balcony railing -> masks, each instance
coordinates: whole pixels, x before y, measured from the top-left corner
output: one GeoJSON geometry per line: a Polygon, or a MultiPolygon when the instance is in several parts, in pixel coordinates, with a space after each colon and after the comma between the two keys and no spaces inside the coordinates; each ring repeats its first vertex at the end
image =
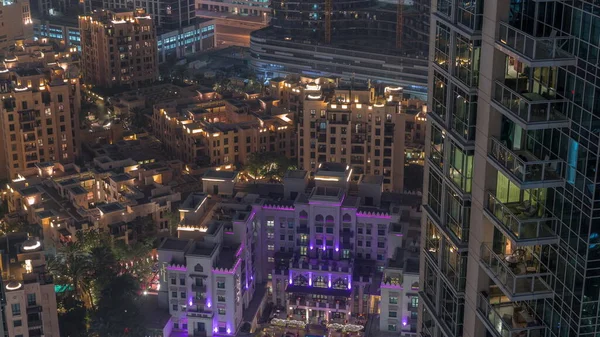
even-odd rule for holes
{"type": "Polygon", "coordinates": [[[202,293],[206,292],[206,285],[200,285],[192,284],[192,291],[197,292],[202,292],[202,293]]]}
{"type": "Polygon", "coordinates": [[[483,243],[481,247],[480,264],[486,272],[510,299],[514,301],[521,300],[529,300],[553,297],[553,293],[549,286],[544,280],[552,276],[547,272],[540,272],[542,268],[538,261],[531,257],[528,259],[518,259],[513,255],[506,255],[494,252],[490,244],[483,243]]]}
{"type": "Polygon", "coordinates": [[[535,93],[518,93],[506,85],[501,81],[497,80],[494,84],[494,90],[493,101],[500,106],[500,110],[505,113],[508,117],[513,117],[523,124],[529,129],[537,128],[543,128],[564,127],[569,125],[569,122],[563,113],[566,107],[566,99],[560,98],[547,98],[535,93]]]}
{"type": "Polygon", "coordinates": [[[510,52],[526,63],[532,66],[544,66],[546,62],[550,62],[556,65],[575,65],[575,58],[571,51],[573,49],[574,41],[573,37],[569,36],[536,37],[525,32],[505,22],[500,22],[497,41],[497,46],[510,52]]]}
{"type": "Polygon", "coordinates": [[[491,304],[487,294],[481,292],[478,296],[477,310],[480,317],[484,322],[489,331],[502,337],[543,337],[547,335],[547,330],[544,324],[530,307],[523,303],[518,304],[514,302],[503,302],[501,297],[493,298],[493,304],[491,304]]]}
{"type": "Polygon", "coordinates": [[[562,184],[562,179],[561,175],[564,165],[564,161],[560,159],[549,160],[551,159],[540,160],[530,152],[525,150],[513,151],[511,150],[499,140],[495,138],[491,138],[491,143],[489,156],[501,166],[507,174],[515,178],[517,182],[523,185],[528,184],[549,184],[554,183],[558,185],[562,184]]]}
{"type": "Polygon", "coordinates": [[[487,192],[486,214],[492,217],[495,223],[500,225],[500,230],[518,245],[539,244],[550,244],[557,243],[558,238],[556,233],[557,219],[546,215],[545,208],[541,205],[535,205],[528,201],[524,202],[509,203],[505,204],[498,199],[491,191],[487,192]]]}
{"type": "Polygon", "coordinates": [[[443,154],[442,152],[437,150],[435,146],[431,146],[430,149],[430,156],[431,161],[441,169],[443,169],[443,163],[444,159],[443,154]]]}

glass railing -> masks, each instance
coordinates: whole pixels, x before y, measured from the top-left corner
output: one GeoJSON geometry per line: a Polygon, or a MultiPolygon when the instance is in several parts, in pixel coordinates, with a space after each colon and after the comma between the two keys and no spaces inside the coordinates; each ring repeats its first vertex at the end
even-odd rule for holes
{"type": "Polygon", "coordinates": [[[443,169],[443,159],[444,161],[443,153],[440,151],[433,144],[430,148],[430,158],[434,164],[435,164],[441,169],[443,169]]]}
{"type": "Polygon", "coordinates": [[[544,207],[540,205],[534,205],[529,202],[503,203],[491,192],[487,191],[487,197],[486,210],[500,223],[504,226],[505,230],[513,234],[516,240],[530,240],[557,239],[556,231],[557,219],[546,215],[546,211],[544,207]]]}
{"type": "Polygon", "coordinates": [[[478,293],[478,309],[482,315],[499,335],[502,337],[543,337],[547,335],[547,328],[530,307],[524,304],[518,304],[514,302],[504,302],[498,301],[492,305],[489,298],[484,293],[478,293]]]}
{"type": "Polygon", "coordinates": [[[549,160],[551,159],[540,160],[527,150],[512,151],[498,139],[491,137],[491,147],[489,155],[494,159],[512,175],[523,184],[530,183],[536,183],[550,181],[562,181],[561,176],[564,164],[563,160],[559,159],[549,160]]]}
{"type": "Polygon", "coordinates": [[[494,278],[496,283],[505,291],[506,295],[510,297],[514,300],[529,299],[548,298],[554,296],[549,286],[544,280],[552,275],[546,272],[540,272],[541,266],[539,262],[531,256],[527,259],[523,259],[517,258],[513,255],[506,255],[496,252],[492,249],[491,244],[483,243],[481,246],[481,253],[480,258],[482,263],[494,278]]]}
{"type": "Polygon", "coordinates": [[[536,37],[516,28],[505,22],[500,22],[497,42],[507,47],[531,61],[547,61],[570,60],[575,60],[573,53],[569,51],[573,50],[574,41],[573,37],[569,36],[536,37]]]}
{"type": "Polygon", "coordinates": [[[462,242],[467,242],[468,240],[468,227],[464,227],[455,219],[449,215],[447,215],[446,218],[446,222],[447,226],[457,239],[462,242]]]}
{"type": "Polygon", "coordinates": [[[566,100],[558,98],[547,98],[535,93],[525,93],[519,94],[500,81],[495,81],[494,88],[494,93],[493,100],[500,104],[504,109],[517,117],[526,123],[540,123],[567,122],[567,119],[563,113],[566,107],[566,100]]]}

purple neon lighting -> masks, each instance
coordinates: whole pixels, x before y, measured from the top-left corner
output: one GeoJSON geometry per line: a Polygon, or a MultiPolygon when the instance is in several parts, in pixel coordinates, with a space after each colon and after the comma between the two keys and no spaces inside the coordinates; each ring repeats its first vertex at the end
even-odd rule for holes
{"type": "Polygon", "coordinates": [[[283,210],[290,211],[295,209],[294,206],[289,206],[271,205],[264,205],[263,204],[262,209],[270,209],[283,210]]]}
{"type": "Polygon", "coordinates": [[[192,306],[193,303],[191,297],[188,303],[189,303],[189,306],[192,306]]]}
{"type": "Polygon", "coordinates": [[[218,331],[218,327],[214,327],[213,330],[213,332],[217,333],[218,331]]]}
{"type": "Polygon", "coordinates": [[[403,326],[406,326],[407,324],[407,320],[405,319],[404,318],[402,322],[403,326]]]}
{"type": "Polygon", "coordinates": [[[310,250],[313,250],[314,248],[312,244],[310,247],[310,250]]]}
{"type": "Polygon", "coordinates": [[[336,247],[335,250],[337,252],[339,252],[339,247],[336,247]]]}
{"type": "Polygon", "coordinates": [[[172,265],[174,266],[167,266],[166,270],[182,271],[186,271],[186,267],[185,266],[179,267],[181,266],[176,266],[172,265]]]}
{"type": "Polygon", "coordinates": [[[358,217],[371,218],[390,219],[391,219],[391,215],[383,214],[377,214],[361,213],[357,213],[356,216],[358,217]]]}
{"type": "Polygon", "coordinates": [[[242,250],[244,247],[244,243],[242,243],[237,251],[235,256],[238,257],[239,257],[240,253],[241,255],[242,250]]]}
{"type": "Polygon", "coordinates": [[[211,308],[212,305],[210,300],[207,300],[207,307],[210,308],[211,308]]]}

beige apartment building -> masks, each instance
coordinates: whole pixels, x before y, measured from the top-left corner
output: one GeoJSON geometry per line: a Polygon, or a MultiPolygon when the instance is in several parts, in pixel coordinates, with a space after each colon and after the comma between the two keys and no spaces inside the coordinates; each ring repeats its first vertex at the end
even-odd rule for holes
{"type": "Polygon", "coordinates": [[[83,77],[86,83],[96,86],[109,88],[118,86],[131,87],[137,87],[154,82],[158,75],[156,34],[153,19],[142,10],[130,10],[120,11],[100,10],[79,18],[79,22],[81,38],[83,77]]]}
{"type": "Polygon", "coordinates": [[[361,174],[384,176],[384,190],[393,191],[402,191],[403,187],[406,114],[402,110],[402,88],[385,88],[385,96],[377,96],[374,88],[360,85],[343,85],[331,79],[321,78],[314,79],[304,78],[299,81],[292,81],[279,78],[271,81],[270,85],[271,95],[280,102],[279,106],[298,114],[298,162],[301,169],[315,171],[322,162],[335,162],[349,165],[353,171],[350,179],[357,182],[361,174]]]}
{"type": "Polygon", "coordinates": [[[250,103],[234,100],[221,100],[207,103],[192,103],[182,107],[179,101],[155,105],[152,119],[153,133],[163,144],[171,155],[176,158],[189,163],[200,162],[212,165],[237,164],[244,164],[251,154],[257,152],[275,152],[290,158],[296,157],[296,136],[292,117],[285,113],[281,114],[269,113],[264,108],[253,109],[250,103]]]}
{"type": "Polygon", "coordinates": [[[3,82],[1,89],[2,103],[0,107],[0,145],[0,177],[5,178],[16,178],[18,174],[27,175],[35,171],[35,163],[49,161],[72,162],[78,153],[77,131],[79,126],[80,100],[80,83],[78,77],[70,77],[67,63],[59,65],[55,62],[62,57],[46,45],[27,42],[16,46],[16,51],[5,58],[4,65],[0,67],[0,78],[3,82]]]}
{"type": "Polygon", "coordinates": [[[2,51],[14,44],[14,41],[18,39],[28,39],[33,37],[33,27],[31,15],[30,4],[29,0],[9,0],[9,1],[0,1],[0,54],[4,54],[2,51]]]}
{"type": "Polygon", "coordinates": [[[0,239],[2,277],[3,281],[3,296],[6,301],[3,313],[8,337],[32,337],[37,336],[60,337],[59,329],[56,298],[54,285],[52,277],[47,273],[44,251],[44,246],[38,238],[28,237],[26,233],[11,233],[0,239]]]}

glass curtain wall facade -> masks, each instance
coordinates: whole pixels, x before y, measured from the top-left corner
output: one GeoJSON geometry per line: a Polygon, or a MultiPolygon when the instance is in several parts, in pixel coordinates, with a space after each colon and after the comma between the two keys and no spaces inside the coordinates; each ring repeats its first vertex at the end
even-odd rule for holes
{"type": "Polygon", "coordinates": [[[430,46],[429,102],[432,112],[428,120],[427,159],[425,173],[423,233],[419,327],[421,336],[470,337],[544,337],[597,336],[600,332],[600,190],[598,172],[600,121],[600,6],[597,2],[510,0],[439,0],[432,3],[430,46]]]}

